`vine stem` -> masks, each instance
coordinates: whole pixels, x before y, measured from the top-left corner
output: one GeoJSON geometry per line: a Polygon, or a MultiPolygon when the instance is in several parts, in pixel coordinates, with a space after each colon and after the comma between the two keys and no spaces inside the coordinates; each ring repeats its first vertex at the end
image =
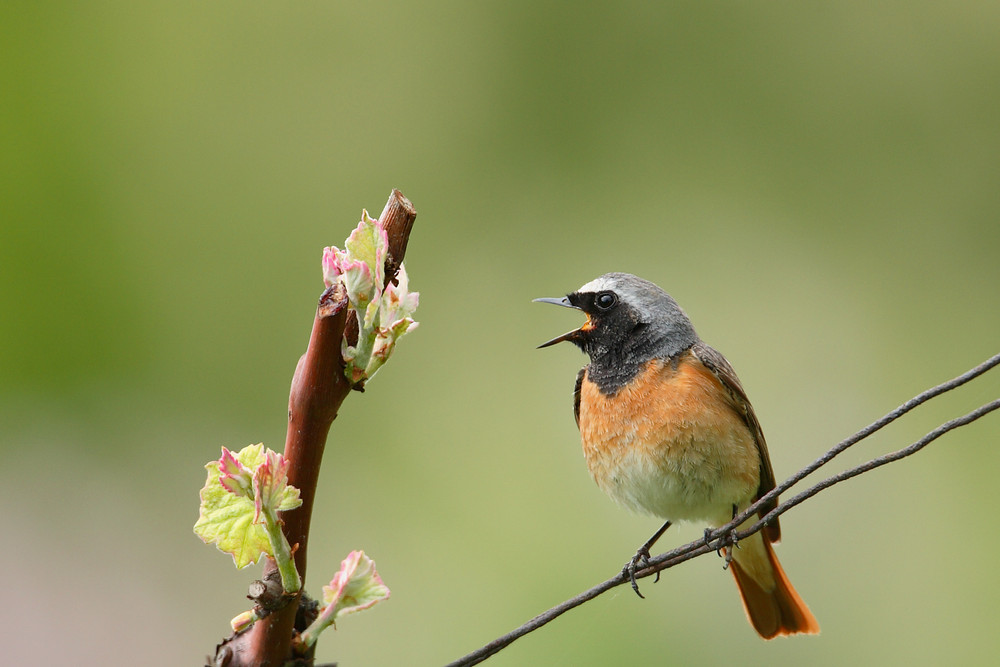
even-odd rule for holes
{"type": "MultiPolygon", "coordinates": [[[[306,352],[299,360],[292,379],[288,408],[288,423],[284,455],[289,464],[288,483],[299,489],[302,503],[298,508],[282,513],[283,532],[294,552],[294,560],[301,582],[305,583],[307,546],[312,511],[321,463],[329,431],[341,405],[352,389],[345,377],[341,348],[346,330],[349,336],[349,312],[346,291],[338,283],[324,291],[319,300],[306,352]]],[[[282,665],[293,658],[291,647],[294,633],[305,628],[305,619],[297,619],[301,590],[300,594],[290,598],[289,603],[258,621],[246,632],[230,637],[216,648],[216,663],[229,667],[282,665]]],[[[394,188],[378,221],[386,228],[388,239],[388,256],[385,263],[386,284],[393,280],[403,259],[416,212],[409,200],[394,188]]],[[[276,567],[272,560],[265,565],[263,578],[267,579],[276,567]]]]}

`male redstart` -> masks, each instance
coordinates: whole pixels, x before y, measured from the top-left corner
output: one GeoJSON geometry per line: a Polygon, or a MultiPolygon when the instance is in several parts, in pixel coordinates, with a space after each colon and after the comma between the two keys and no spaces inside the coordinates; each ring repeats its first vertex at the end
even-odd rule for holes
{"type": "MultiPolygon", "coordinates": [[[[591,362],[578,373],[574,395],[574,410],[588,467],[598,486],[614,500],[632,511],[645,512],[667,521],[640,549],[625,569],[637,593],[634,571],[649,559],[649,548],[674,520],[699,521],[718,528],[774,487],[774,477],[761,427],[735,371],[724,356],[700,340],[689,318],[674,300],[655,284],[627,273],[607,273],[565,297],[536,300],[582,310],[588,318],[583,326],[544,343],[540,348],[570,340],[587,354],[591,362]]],[[[789,582],[771,546],[781,537],[777,518],[756,534],[725,550],[749,620],[761,637],[820,632],[817,621],[789,582]]],[[[762,517],[777,504],[776,499],[757,514],[762,517]]]]}

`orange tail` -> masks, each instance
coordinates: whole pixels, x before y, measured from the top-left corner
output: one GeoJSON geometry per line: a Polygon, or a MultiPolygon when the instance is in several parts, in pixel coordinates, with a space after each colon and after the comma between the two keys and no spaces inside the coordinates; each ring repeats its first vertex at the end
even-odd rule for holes
{"type": "Polygon", "coordinates": [[[778,561],[771,544],[759,532],[740,543],[740,548],[734,549],[734,558],[730,566],[740,592],[747,617],[760,636],[765,639],[794,634],[817,634],[820,630],[818,622],[792,586],[778,561]]]}

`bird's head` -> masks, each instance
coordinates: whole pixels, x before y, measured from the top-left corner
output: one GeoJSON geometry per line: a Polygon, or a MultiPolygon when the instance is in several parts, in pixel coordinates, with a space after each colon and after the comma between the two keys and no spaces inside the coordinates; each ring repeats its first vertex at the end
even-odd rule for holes
{"type": "Polygon", "coordinates": [[[541,298],[534,301],[554,304],[581,310],[587,318],[583,326],[543,343],[540,347],[547,347],[563,341],[573,342],[589,355],[592,362],[610,360],[622,363],[640,363],[655,357],[671,357],[689,348],[699,340],[690,320],[674,299],[653,283],[628,273],[609,273],[596,278],[563,298],[541,298]]]}

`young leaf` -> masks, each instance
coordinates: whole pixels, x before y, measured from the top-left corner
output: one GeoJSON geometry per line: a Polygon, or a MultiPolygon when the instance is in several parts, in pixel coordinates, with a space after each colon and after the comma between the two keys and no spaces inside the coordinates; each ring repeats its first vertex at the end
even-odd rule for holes
{"type": "Polygon", "coordinates": [[[418,304],[420,294],[409,291],[406,270],[401,264],[394,279],[383,291],[385,264],[388,253],[388,239],[386,229],[364,211],[360,222],[345,242],[345,251],[334,247],[325,247],[322,264],[325,284],[329,287],[335,282],[341,282],[347,290],[351,309],[355,311],[359,326],[358,338],[355,345],[349,345],[345,340],[342,347],[346,378],[355,385],[371,378],[390,356],[399,337],[417,326],[412,316],[418,304]]]}
{"type": "MultiPolygon", "coordinates": [[[[221,459],[206,464],[207,480],[200,493],[201,500],[200,515],[193,530],[205,543],[214,543],[219,550],[231,555],[237,568],[243,568],[258,561],[263,554],[274,555],[266,527],[260,521],[254,491],[249,493],[242,481],[247,472],[260,470],[271,459],[261,444],[247,446],[235,455],[224,447],[221,459]]],[[[268,476],[267,502],[274,505],[274,511],[291,509],[301,504],[297,489],[287,486],[287,476],[282,483],[279,470],[276,487],[273,473],[268,476]]],[[[253,486],[258,487],[255,479],[253,486]]]]}
{"type": "Polygon", "coordinates": [[[338,617],[367,609],[379,602],[389,598],[391,593],[378,574],[374,562],[361,551],[352,551],[342,562],[340,571],[334,576],[329,585],[323,586],[323,600],[325,605],[316,619],[299,637],[299,650],[303,652],[315,643],[320,633],[335,622],[338,617]]]}
{"type": "Polygon", "coordinates": [[[389,598],[391,592],[377,573],[374,561],[365,555],[363,551],[352,551],[342,562],[341,568],[328,585],[323,587],[323,601],[328,607],[332,606],[334,619],[340,616],[368,609],[376,603],[389,598]]]}

